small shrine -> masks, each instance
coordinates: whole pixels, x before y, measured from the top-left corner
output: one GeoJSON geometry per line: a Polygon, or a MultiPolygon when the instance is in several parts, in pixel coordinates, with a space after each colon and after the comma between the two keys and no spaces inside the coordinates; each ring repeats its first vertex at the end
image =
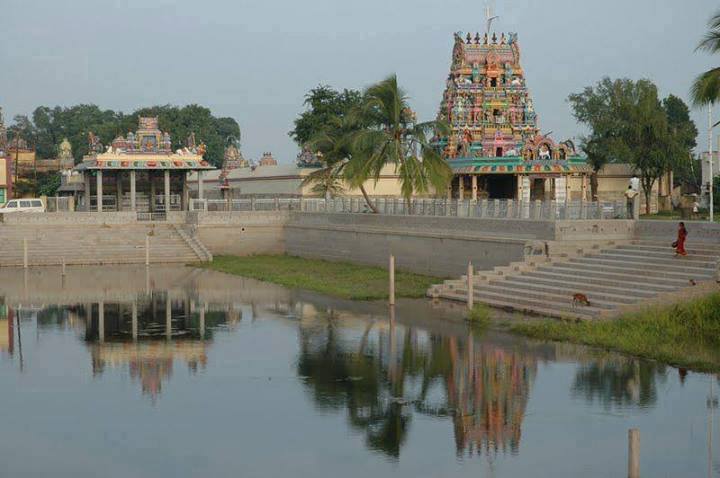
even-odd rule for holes
{"type": "Polygon", "coordinates": [[[309,147],[305,146],[301,152],[297,156],[296,161],[296,165],[301,168],[316,168],[322,166],[322,155],[319,153],[315,153],[311,151],[309,147]]]}
{"type": "Polygon", "coordinates": [[[259,166],[277,166],[277,161],[273,158],[272,153],[268,152],[265,152],[259,161],[259,166]]]}
{"type": "Polygon", "coordinates": [[[464,37],[456,32],[454,42],[451,66],[437,119],[447,121],[451,128],[450,136],[434,140],[456,174],[447,195],[458,198],[520,199],[524,201],[550,199],[563,201],[584,198],[587,190],[587,175],[591,172],[585,159],[577,154],[572,141],[557,142],[540,132],[537,115],[520,60],[520,50],[517,33],[468,34],[464,37]]]}
{"type": "Polygon", "coordinates": [[[198,172],[199,183],[198,194],[202,199],[202,172],[216,169],[203,158],[206,148],[203,143],[196,144],[194,132],[187,138],[186,145],[173,151],[170,133],[160,131],[157,117],[140,117],[138,130],[115,138],[106,148],[91,131],[88,135],[89,154],[74,169],[82,174],[84,182],[83,205],[84,210],[102,211],[106,210],[115,211],[161,212],[175,210],[187,210],[189,206],[189,192],[186,181],[188,172],[198,172]]]}

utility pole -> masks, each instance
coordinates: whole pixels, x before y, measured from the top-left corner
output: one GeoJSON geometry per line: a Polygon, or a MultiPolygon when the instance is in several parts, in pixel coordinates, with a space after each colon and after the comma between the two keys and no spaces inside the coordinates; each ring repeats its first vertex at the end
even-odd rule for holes
{"type": "Polygon", "coordinates": [[[713,136],[712,132],[713,128],[712,115],[712,103],[708,103],[708,145],[709,167],[709,218],[710,222],[714,222],[714,196],[713,157],[713,136]]]}

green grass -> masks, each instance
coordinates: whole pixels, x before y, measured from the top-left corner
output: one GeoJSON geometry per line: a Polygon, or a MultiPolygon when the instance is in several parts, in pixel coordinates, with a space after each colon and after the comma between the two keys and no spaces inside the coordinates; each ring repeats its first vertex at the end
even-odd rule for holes
{"type": "Polygon", "coordinates": [[[626,353],[700,371],[713,372],[720,371],[720,293],[714,293],[705,297],[689,301],[678,305],[649,308],[642,312],[626,315],[616,320],[575,322],[554,320],[530,321],[512,325],[510,330],[515,333],[538,339],[578,343],[626,353]]]}
{"type": "Polygon", "coordinates": [[[473,324],[482,327],[486,327],[490,325],[491,317],[491,311],[489,307],[483,304],[475,304],[472,310],[469,311],[468,315],[467,320],[473,324]]]}
{"type": "MultiPolygon", "coordinates": [[[[342,262],[334,262],[315,260],[283,255],[258,255],[245,257],[231,256],[215,256],[213,262],[200,265],[205,268],[274,283],[293,288],[301,288],[345,299],[360,300],[372,300],[387,299],[389,295],[388,271],[378,267],[365,266],[342,262]]],[[[442,282],[440,278],[396,271],[396,298],[423,298],[430,285],[442,282]]]]}

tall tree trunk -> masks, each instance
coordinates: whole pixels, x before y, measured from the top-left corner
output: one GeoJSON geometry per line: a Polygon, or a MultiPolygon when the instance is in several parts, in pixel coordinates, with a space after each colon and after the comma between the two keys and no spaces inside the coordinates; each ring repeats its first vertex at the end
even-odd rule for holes
{"type": "Polygon", "coordinates": [[[375,214],[379,213],[378,209],[370,199],[364,187],[364,184],[360,184],[359,188],[363,195],[365,201],[368,206],[372,211],[375,214]]]}
{"type": "Polygon", "coordinates": [[[650,215],[651,213],[651,199],[652,189],[650,188],[651,189],[646,189],[644,190],[646,201],[646,215],[650,215]]]}
{"type": "Polygon", "coordinates": [[[599,200],[598,195],[598,170],[593,170],[593,172],[590,177],[591,195],[591,201],[594,201],[599,200]]]}

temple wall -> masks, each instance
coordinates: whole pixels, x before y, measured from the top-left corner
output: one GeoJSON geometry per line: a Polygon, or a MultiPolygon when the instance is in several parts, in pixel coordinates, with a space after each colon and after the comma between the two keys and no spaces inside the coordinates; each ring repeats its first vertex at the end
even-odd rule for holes
{"type": "Polygon", "coordinates": [[[258,254],[283,254],[285,250],[285,239],[284,228],[290,214],[286,211],[255,211],[253,212],[204,212],[197,215],[197,237],[208,249],[214,255],[236,255],[240,256],[258,254]]]}
{"type": "Polygon", "coordinates": [[[468,261],[472,261],[478,270],[489,269],[523,259],[526,241],[540,239],[553,240],[556,228],[552,222],[443,217],[389,216],[382,215],[354,214],[292,213],[285,230],[286,253],[297,256],[351,262],[386,267],[389,255],[395,254],[397,269],[445,277],[459,276],[466,271],[468,261]]]}

